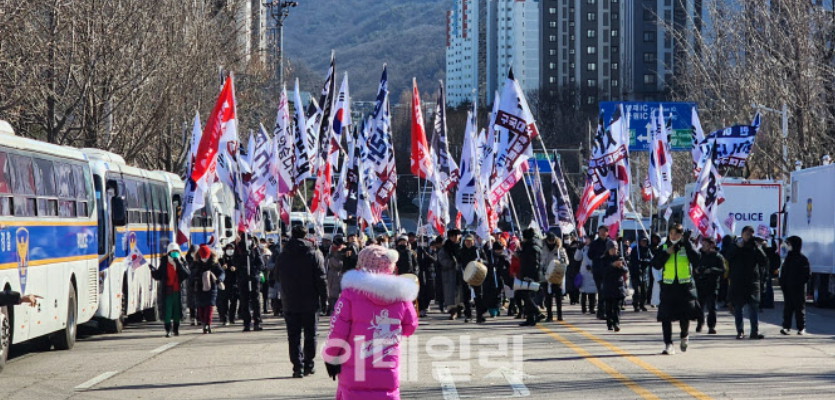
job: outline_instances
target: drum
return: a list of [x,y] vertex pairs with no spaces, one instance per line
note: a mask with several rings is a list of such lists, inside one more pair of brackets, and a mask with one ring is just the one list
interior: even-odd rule
[[487,267],[479,261],[473,261],[468,263],[463,273],[463,278],[469,285],[474,286],[478,286],[482,285],[487,275]]
[[537,282],[522,280],[515,278],[514,281],[513,290],[518,291],[525,290],[534,291],[538,291],[541,285]]
[[559,262],[558,260],[554,260],[548,267],[546,272],[547,280],[550,284],[561,285],[565,276],[567,265]]

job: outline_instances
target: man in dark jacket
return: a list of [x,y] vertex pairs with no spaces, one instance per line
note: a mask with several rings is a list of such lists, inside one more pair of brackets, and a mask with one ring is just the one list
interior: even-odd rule
[[262,326],[260,286],[262,274],[264,270],[263,259],[260,254],[257,243],[247,234],[242,233],[236,245],[234,261],[237,271],[237,275],[239,295],[239,315],[244,323],[243,331],[247,332],[253,329],[257,331],[263,330]]
[[628,265],[630,279],[633,290],[634,288],[633,303],[634,312],[647,311],[645,305],[648,298],[648,293],[646,275],[653,256],[649,246],[649,240],[645,237],[641,237],[636,248],[631,253]]
[[718,293],[720,279],[723,277],[725,270],[725,261],[722,255],[717,252],[715,239],[711,237],[702,237],[701,257],[698,264],[694,270],[694,275],[701,311],[697,325],[696,332],[701,332],[705,321],[705,312],[707,315],[708,334],[717,334],[715,329],[717,320],[716,313],[716,301]]
[[[603,260],[606,253],[606,246],[609,239],[609,229],[605,226],[600,226],[598,229],[598,236],[589,246],[588,255],[592,263],[592,272],[597,288],[597,293],[602,293],[602,283],[604,279],[604,274],[607,266]],[[601,320],[605,319],[604,313],[606,308],[602,297],[600,297],[601,304],[598,305],[597,314],[597,318]]]
[[426,317],[431,300],[435,297],[436,290],[435,267],[437,251],[444,242],[435,238],[428,247],[421,245],[417,246],[418,274],[419,282],[420,286],[418,298],[420,317]]
[[747,305],[751,329],[750,339],[756,340],[765,338],[758,330],[758,319],[760,296],[761,292],[760,281],[767,272],[768,260],[762,248],[764,244],[762,240],[754,237],[754,228],[750,226],[745,226],[742,231],[741,237],[728,249],[729,275],[729,282],[728,299],[733,308],[738,339],[744,339],[743,308]]
[[806,317],[805,313],[806,285],[810,277],[810,264],[808,259],[801,253],[802,245],[802,241],[800,237],[792,236],[786,239],[786,248],[788,253],[783,263],[780,273],[780,285],[784,295],[784,301],[783,320],[781,334],[786,335],[790,334],[793,315],[795,318],[799,336],[805,334]]
[[[535,236],[535,232],[531,227],[522,232],[522,238],[521,249],[519,250],[520,268],[519,280],[540,283],[541,256],[542,248]],[[521,298],[524,306],[526,321],[520,324],[520,326],[535,326],[540,316],[539,310],[534,303],[533,295],[535,291],[525,290],[521,294]]]
[[[305,239],[307,232],[303,226],[293,227],[291,239],[284,248],[277,261],[277,265],[282,292],[284,315],[287,328],[290,356],[293,367],[293,378],[301,378],[315,373],[314,360],[316,353],[316,332],[321,298],[327,298],[327,284],[324,258],[321,252],[310,242]],[[304,348],[302,349],[301,340],[302,330],[304,334]]]
[[405,236],[400,236],[397,241],[396,246],[396,251],[400,254],[396,266],[398,275],[409,274],[413,274],[416,272],[417,260],[415,253],[411,248],[408,242],[408,238]]
[[220,259],[220,264],[224,271],[224,290],[219,292],[219,296],[217,309],[222,325],[226,326],[230,324],[234,324],[238,310],[239,293],[238,288],[237,268],[235,262],[235,244],[229,243],[224,248],[224,252]]

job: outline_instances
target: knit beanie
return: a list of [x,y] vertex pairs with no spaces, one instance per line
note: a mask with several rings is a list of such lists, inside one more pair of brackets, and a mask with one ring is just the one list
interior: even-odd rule
[[394,272],[399,255],[397,251],[377,245],[371,245],[366,247],[359,253],[358,258],[357,268],[364,271],[373,273],[390,274]]

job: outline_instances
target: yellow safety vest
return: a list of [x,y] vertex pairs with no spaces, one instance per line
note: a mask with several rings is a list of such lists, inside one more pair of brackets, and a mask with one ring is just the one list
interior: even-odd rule
[[[688,283],[692,281],[689,259],[683,246],[682,246],[678,253],[670,255],[663,268],[662,282],[666,284],[673,284],[677,277],[679,283]],[[662,250],[666,251],[669,246],[666,244],[662,246]]]

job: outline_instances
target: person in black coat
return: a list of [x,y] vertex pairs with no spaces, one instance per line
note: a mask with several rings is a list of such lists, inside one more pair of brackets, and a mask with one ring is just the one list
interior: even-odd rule
[[750,226],[745,226],[742,231],[741,237],[728,249],[729,275],[729,282],[728,299],[733,308],[738,339],[744,339],[743,308],[747,306],[751,329],[750,338],[755,340],[765,338],[758,330],[759,303],[761,298],[761,288],[760,283],[767,273],[768,261],[763,249],[764,242],[760,239],[754,237],[754,228]]
[[619,255],[618,246],[614,241],[609,240],[606,245],[607,252],[601,259],[605,266],[602,282],[600,296],[604,301],[606,308],[605,312],[607,325],[607,328],[616,332],[620,331],[619,323],[620,303],[625,297],[624,293],[626,278],[628,271],[624,258]]
[[645,237],[641,237],[635,249],[633,249],[630,255],[630,261],[628,265],[631,285],[634,290],[633,301],[633,308],[635,312],[643,311],[647,311],[646,305],[648,298],[648,294],[647,275],[653,255],[649,246],[649,240]]
[[[600,226],[598,229],[598,236],[589,246],[588,255],[592,263],[592,272],[597,288],[597,293],[602,293],[602,286],[603,278],[606,268],[605,262],[602,260],[607,251],[606,246],[609,239],[609,229],[605,226]],[[605,309],[604,299],[600,295],[597,313],[597,318],[601,320],[605,319],[604,315]]]
[[435,239],[428,247],[424,245],[418,245],[417,250],[419,287],[418,304],[419,313],[420,317],[426,317],[432,299],[436,297],[435,266],[437,259],[436,255],[438,250],[443,243],[442,240]]
[[[277,263],[282,292],[284,316],[287,328],[290,356],[293,367],[293,377],[298,378],[315,373],[314,360],[316,354],[316,332],[320,307],[320,299],[327,298],[327,282],[324,257],[314,244],[306,239],[307,230],[302,226],[297,226],[292,229],[292,237],[280,253]],[[302,331],[304,335],[304,349],[301,344]]]
[[397,275],[410,274],[415,274],[417,265],[417,257],[408,242],[408,238],[405,236],[400,236],[397,240],[395,250],[400,254],[396,265],[397,269]]
[[701,312],[699,316],[696,332],[701,332],[705,321],[705,313],[707,315],[708,334],[717,334],[715,329],[717,320],[716,313],[716,302],[720,281],[724,275],[725,269],[725,261],[723,256],[717,252],[715,239],[708,237],[702,237],[701,257],[698,264],[694,270],[694,274],[699,302]]
[[792,236],[786,239],[786,248],[788,252],[781,269],[779,282],[784,295],[784,303],[783,318],[781,334],[788,335],[792,324],[792,317],[795,317],[797,330],[799,335],[805,334],[806,322],[805,308],[806,296],[806,285],[810,277],[810,263],[806,256],[801,253],[802,245],[802,241],[800,237]]
[[[458,278],[461,286],[459,290],[462,292],[463,309],[465,318],[464,322],[467,323],[472,319],[472,300],[473,302],[471,287],[463,278],[463,271],[470,262],[478,260],[483,260],[483,256],[480,248],[476,246],[474,236],[469,235],[464,238],[460,253],[458,269]],[[476,319],[483,321],[483,316]],[[475,290],[481,290],[477,288],[472,288]],[[482,313],[486,311],[482,309]]]
[[580,248],[581,241],[580,243],[576,238],[573,234],[569,239],[569,243],[566,248],[566,252],[569,260],[569,264],[566,273],[566,290],[569,297],[570,305],[575,305],[579,303],[580,293],[579,288],[574,285],[575,278],[580,273],[581,261],[575,260],[575,254]]
[[[535,282],[537,283],[541,281],[540,275],[541,265],[541,256],[542,248],[538,240],[535,236],[535,231],[531,228],[522,231],[522,239],[521,247],[518,253],[520,261],[520,268],[519,279],[523,281]],[[533,295],[534,291],[524,289],[521,293],[521,300],[525,311],[526,321],[520,324],[520,326],[534,326],[544,317],[534,303]]]
[[265,267],[257,244],[249,234],[240,233],[235,250],[234,261],[237,271],[237,281],[240,301],[238,314],[244,322],[243,331],[247,332],[253,329],[257,331],[262,330],[261,299],[259,290],[263,271]]
[[504,287],[504,277],[507,273],[510,261],[504,245],[497,241],[492,244],[492,250],[486,254],[487,276],[482,286],[482,293],[484,300],[484,304],[491,316],[495,317],[499,315],[502,291]]
[[224,289],[219,291],[217,308],[221,323],[225,326],[235,323],[238,308],[239,294],[237,280],[237,267],[235,263],[235,244],[229,243],[224,248],[223,253],[219,260],[220,265],[224,272]]
[[203,325],[203,334],[212,333],[211,324],[213,309],[217,304],[218,290],[224,280],[224,272],[219,263],[218,258],[205,244],[199,251],[199,258],[195,261],[192,273],[195,275],[193,290],[196,295],[196,304],[199,318],[202,325]]

